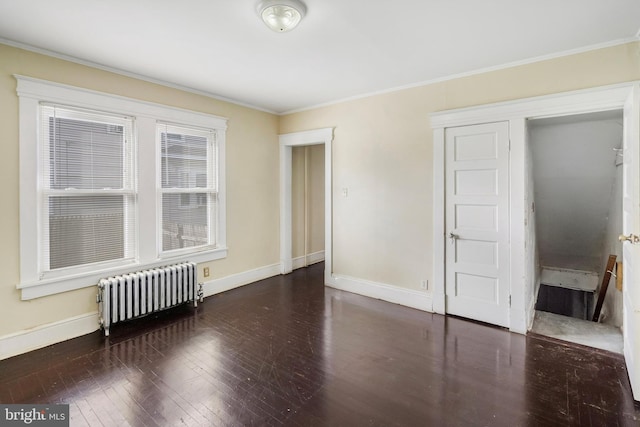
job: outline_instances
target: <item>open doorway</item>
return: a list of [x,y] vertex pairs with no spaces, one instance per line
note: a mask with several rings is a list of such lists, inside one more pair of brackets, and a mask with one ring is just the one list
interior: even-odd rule
[[279,135],[280,151],[280,265],[282,274],[290,273],[294,269],[293,252],[293,223],[292,219],[293,207],[292,183],[293,179],[293,149],[297,147],[323,145],[324,167],[323,175],[324,183],[324,248],[325,272],[325,281],[330,280],[332,276],[332,163],[332,151],[333,127]]
[[325,214],[325,193],[324,189],[325,179],[325,147],[323,143],[314,145],[298,146],[292,148],[292,261],[293,269],[304,267],[324,260]]
[[615,272],[606,293],[598,323],[592,321],[609,254],[621,259],[621,246],[617,237],[622,227],[622,161],[623,115],[622,109],[584,114],[528,120],[529,175],[528,190],[533,196],[531,209],[535,216],[535,241],[537,249],[536,259],[540,280],[537,296],[533,332],[569,341],[622,353],[622,291],[615,286]]

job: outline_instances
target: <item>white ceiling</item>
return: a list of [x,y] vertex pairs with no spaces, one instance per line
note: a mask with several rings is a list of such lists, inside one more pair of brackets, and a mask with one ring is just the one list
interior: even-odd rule
[[40,49],[128,73],[194,90],[273,112],[281,113],[493,67],[560,53],[636,39],[640,25],[640,0],[397,0],[386,2],[375,0],[304,0],[309,11],[298,28],[289,33],[273,33],[260,21],[255,11],[255,0],[0,0],[0,38],[9,44]]

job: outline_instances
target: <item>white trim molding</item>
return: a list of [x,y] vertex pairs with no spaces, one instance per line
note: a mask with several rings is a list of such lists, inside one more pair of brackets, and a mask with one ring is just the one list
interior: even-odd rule
[[67,104],[90,109],[100,108],[127,115],[145,116],[172,123],[187,123],[205,128],[214,127],[218,129],[227,129],[227,118],[204,113],[126,97],[45,80],[19,75],[14,75],[18,83],[17,92],[20,97],[31,98],[40,100],[44,99],[48,102]]
[[319,252],[312,253],[305,256],[300,256],[292,259],[292,267],[294,270],[297,269],[307,267],[307,266],[321,262],[325,260],[325,251],[317,251]]
[[434,311],[446,314],[444,246],[446,242],[445,229],[445,138],[446,128],[504,121],[509,121],[510,143],[510,274],[511,288],[510,331],[525,334],[531,326],[534,305],[531,301],[535,296],[536,278],[527,276],[525,265],[527,252],[531,248],[526,248],[524,192],[526,179],[525,156],[527,124],[527,119],[552,117],[613,110],[622,110],[629,95],[638,82],[624,83],[556,94],[439,112],[431,114],[430,119],[433,135],[434,205],[433,215],[434,257]]
[[332,273],[332,153],[333,127],[279,135],[280,151],[280,254],[281,274],[290,273],[294,268],[294,262],[292,258],[292,149],[295,146],[303,146],[324,144],[325,150],[325,247],[324,251],[325,265],[325,281],[331,277]]
[[444,239],[445,233],[445,175],[445,132],[444,128],[434,128],[433,161],[432,167],[434,188],[433,195],[433,233],[434,239],[433,246],[433,271],[434,277],[433,290],[433,312],[440,314],[445,314],[445,265],[446,240]]
[[333,288],[392,303],[409,307],[428,312],[433,312],[433,302],[431,293],[423,291],[413,290],[390,285],[347,276],[336,275],[331,277],[330,281],[326,281],[326,285]]
[[[115,95],[14,74],[17,81],[17,93],[19,97],[20,183],[20,281],[15,287],[21,291],[21,299],[26,300],[96,285],[101,277],[165,265],[180,261],[207,262],[227,257],[226,232],[225,138],[227,126],[227,118],[213,115]],[[159,162],[139,162],[137,166],[138,214],[147,218],[137,218],[138,249],[134,256],[117,264],[80,266],[65,270],[49,271],[41,267],[40,251],[42,228],[42,219],[39,206],[39,190],[41,173],[38,134],[38,110],[42,101],[74,107],[125,115],[134,118],[136,131],[135,139],[139,160],[141,156],[157,158],[156,123],[163,122],[214,130],[216,135],[218,165],[217,178],[218,187],[217,237],[216,246],[203,247],[199,250],[164,255],[159,252],[159,241],[156,192]]]
[[92,312],[51,323],[0,337],[0,360],[1,360],[64,341],[94,332],[99,329],[98,312]]
[[450,110],[432,113],[430,120],[432,129],[444,128],[515,119],[524,119],[553,117],[619,109],[621,109],[620,100],[627,97],[631,86],[639,82],[624,83],[536,97]]
[[[0,360],[8,358],[94,332],[99,329],[99,317],[97,312],[89,313],[54,322],[0,337]],[[275,276],[280,275],[280,263],[270,265],[246,271],[210,281],[204,283],[204,296],[207,297]]]
[[204,297],[207,297],[224,292],[265,279],[275,276],[280,275],[280,264],[274,264],[262,267],[227,276],[209,281],[204,283]]

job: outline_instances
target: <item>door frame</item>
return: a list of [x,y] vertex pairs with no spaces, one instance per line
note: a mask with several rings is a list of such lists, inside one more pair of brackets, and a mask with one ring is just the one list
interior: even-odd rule
[[292,244],[292,155],[293,147],[315,145],[324,145],[325,149],[325,259],[325,281],[331,277],[332,269],[332,155],[333,127],[283,134],[279,135],[280,153],[280,266],[281,274],[287,274],[293,271]]
[[511,304],[509,318],[509,330],[524,334],[532,327],[538,277],[527,265],[530,248],[526,248],[526,222],[527,210],[525,206],[526,177],[527,119],[562,116],[618,109],[622,110],[627,99],[638,81],[574,91],[466,108],[437,112],[430,115],[433,132],[433,171],[434,189],[433,212],[433,237],[434,241],[433,256],[434,275],[433,312],[446,314],[445,281],[445,217],[445,132],[446,128],[493,122],[508,121],[510,138],[509,169],[510,189],[509,193],[510,279]]

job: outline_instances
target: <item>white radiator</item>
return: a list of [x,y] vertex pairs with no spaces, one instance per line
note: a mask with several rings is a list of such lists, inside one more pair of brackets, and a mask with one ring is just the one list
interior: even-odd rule
[[184,262],[178,264],[150,269],[116,276],[100,280],[98,287],[99,320],[106,336],[108,336],[110,325],[122,321],[132,319],[188,302],[193,301],[196,308],[198,300],[202,301],[203,295],[202,284],[197,284],[197,273],[196,264],[192,262]]

